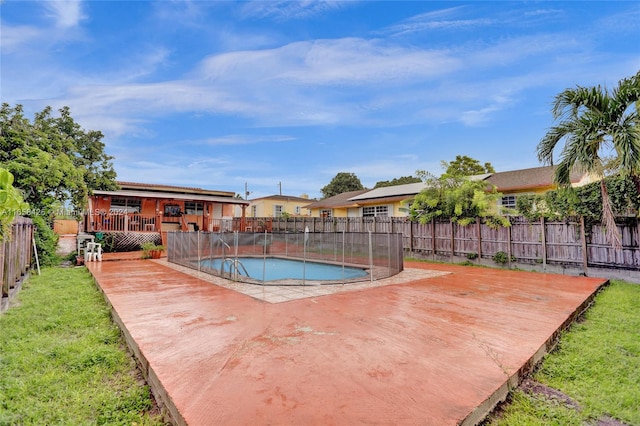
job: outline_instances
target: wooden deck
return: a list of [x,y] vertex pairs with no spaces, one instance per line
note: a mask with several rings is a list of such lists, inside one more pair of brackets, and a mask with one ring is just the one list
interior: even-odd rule
[[459,266],[405,262],[406,270],[418,268],[451,272],[409,282],[270,303],[169,268],[160,261],[133,261],[119,262],[96,262],[87,265],[106,297],[153,390],[176,424],[203,425],[303,424],[308,425],[398,424],[445,425],[477,424],[541,357],[560,332],[584,309],[606,280]]

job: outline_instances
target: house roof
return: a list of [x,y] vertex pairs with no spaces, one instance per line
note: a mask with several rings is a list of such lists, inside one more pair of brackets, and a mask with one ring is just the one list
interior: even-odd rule
[[[555,187],[554,179],[557,166],[546,166],[540,167],[501,172],[494,173],[485,180],[495,186],[499,192],[551,187]],[[573,170],[570,175],[571,183],[578,183],[585,177],[585,173]]]
[[418,182],[416,183],[405,184],[376,188],[358,195],[351,197],[350,200],[359,201],[382,198],[404,196],[412,196],[418,193],[425,188],[425,182]]
[[210,190],[194,187],[187,187],[170,185],[142,183],[118,181],[117,183],[121,188],[123,190],[130,190],[139,191],[137,190],[156,191],[168,193],[192,194],[196,194],[212,196],[221,196],[234,197],[235,193],[233,192],[217,190]]
[[[425,182],[414,183],[384,187],[371,190],[364,190],[347,192],[304,206],[310,209],[315,208],[344,208],[383,203],[402,201],[413,197],[425,188]],[[540,167],[470,176],[467,178],[477,181],[485,181],[496,186],[498,191],[532,190],[538,188],[550,188],[555,187],[554,179],[557,166],[546,166]],[[578,183],[585,177],[585,173],[574,170],[570,175],[571,183]]]
[[358,204],[355,202],[350,200],[350,198],[359,195],[368,191],[369,190],[363,189],[365,190],[350,191],[346,192],[311,203],[303,207],[308,209],[321,208],[342,208],[357,207]]
[[218,202],[221,203],[231,204],[248,205],[250,202],[234,197],[234,192],[211,190],[207,190],[200,188],[195,188],[166,185],[126,182],[117,182],[121,189],[116,191],[94,190],[93,194],[98,196],[103,195],[126,197],[160,198],[165,199]]

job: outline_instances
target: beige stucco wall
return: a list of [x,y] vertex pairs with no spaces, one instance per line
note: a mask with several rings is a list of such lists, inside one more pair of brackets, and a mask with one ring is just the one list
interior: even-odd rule
[[[264,199],[260,200],[250,201],[250,205],[247,209],[247,217],[270,217],[274,217],[274,210],[276,205],[283,205],[283,212],[289,213],[292,216],[308,216],[308,210],[302,207],[310,202],[306,200],[304,202],[280,200]],[[300,214],[295,214],[296,207],[300,207]],[[256,214],[253,216],[253,206],[256,206]]]

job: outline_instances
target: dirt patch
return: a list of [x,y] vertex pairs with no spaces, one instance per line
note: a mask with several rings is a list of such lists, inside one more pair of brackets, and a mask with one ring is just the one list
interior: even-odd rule
[[527,379],[519,386],[523,391],[531,395],[542,395],[548,399],[560,402],[568,407],[579,411],[581,408],[577,402],[559,390],[537,382],[531,379]]
[[[545,397],[546,399],[556,401],[563,404],[569,408],[579,411],[581,410],[580,405],[570,397],[561,391],[530,379],[525,379],[520,386],[520,389],[526,393],[532,395],[540,395]],[[627,424],[609,416],[605,415],[600,418],[593,423],[588,423],[596,426],[628,426]]]

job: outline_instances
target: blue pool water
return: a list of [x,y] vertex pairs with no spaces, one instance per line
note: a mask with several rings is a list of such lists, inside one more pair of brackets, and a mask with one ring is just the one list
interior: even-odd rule
[[[260,258],[242,257],[238,259],[248,273],[249,277],[258,280],[270,281],[290,279],[299,280],[313,280],[328,281],[357,278],[363,277],[367,276],[367,272],[362,269],[307,261],[306,263],[302,261],[288,259],[274,258]],[[220,270],[222,260],[218,258],[201,261],[202,267]],[[229,272],[230,265],[227,262],[224,266],[225,273]],[[245,275],[244,270],[239,266],[239,271],[240,275]],[[262,268],[265,261],[266,265]],[[263,270],[265,275],[263,279]]]

